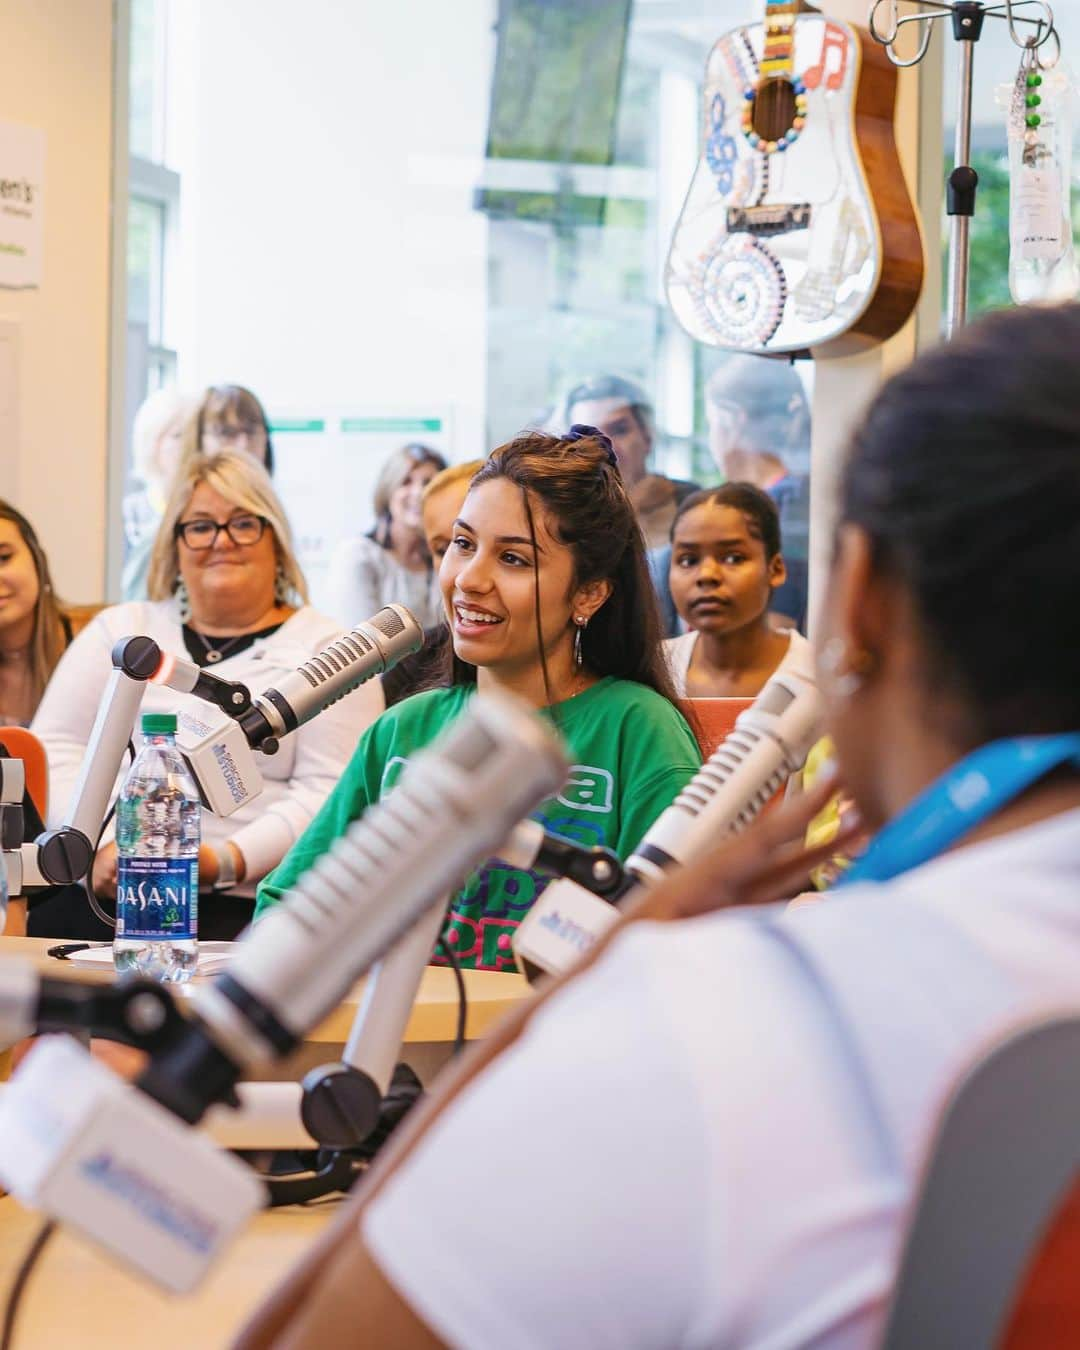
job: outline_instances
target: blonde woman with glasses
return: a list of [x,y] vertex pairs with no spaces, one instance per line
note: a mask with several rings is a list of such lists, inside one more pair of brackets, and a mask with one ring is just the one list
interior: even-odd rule
[[[307,605],[307,585],[295,558],[289,526],[265,469],[245,451],[228,450],[187,460],[174,484],[154,545],[148,576],[149,602],[132,602],[105,609],[69,647],[45,693],[32,727],[47,747],[50,769],[50,825],[60,821],[79,772],[99,702],[111,671],[110,651],[119,638],[133,634],[148,634],[162,647],[260,693],[334,639],[341,627]],[[369,683],[284,740],[277,755],[259,760],[265,786],[262,795],[227,819],[204,813],[200,854],[200,934],[204,937],[234,937],[251,916],[255,884],[285,856],[338,780],[362,731],[385,706],[378,681]],[[79,893],[52,896],[30,913],[30,932],[49,936],[107,936]],[[142,707],[149,712],[208,711],[195,697],[149,684]],[[116,856],[110,832],[98,855],[93,874],[93,888],[101,899],[114,900]]]

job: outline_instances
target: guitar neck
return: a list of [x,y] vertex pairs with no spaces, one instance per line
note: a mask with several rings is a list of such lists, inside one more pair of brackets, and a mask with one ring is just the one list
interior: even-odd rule
[[795,20],[800,8],[799,0],[767,0],[766,4],[764,49],[760,67],[762,78],[780,77],[789,78],[793,71],[794,37]]

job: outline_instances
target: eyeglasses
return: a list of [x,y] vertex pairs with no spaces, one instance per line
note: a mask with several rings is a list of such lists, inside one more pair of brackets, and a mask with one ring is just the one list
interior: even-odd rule
[[209,424],[203,428],[203,435],[229,442],[237,440],[243,437],[252,437],[266,430],[262,424],[254,422],[243,422],[233,424]]
[[173,536],[184,541],[188,548],[194,551],[205,551],[214,547],[221,532],[226,532],[234,545],[241,547],[254,545],[261,539],[269,522],[265,517],[252,514],[236,515],[223,524],[207,519],[199,519],[176,523]]

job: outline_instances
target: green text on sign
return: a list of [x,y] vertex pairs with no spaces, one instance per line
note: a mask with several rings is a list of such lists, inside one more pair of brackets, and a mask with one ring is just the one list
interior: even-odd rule
[[390,432],[404,434],[440,432],[444,426],[441,418],[374,417],[342,418],[339,429],[344,433],[381,433]]
[[324,419],[286,419],[272,421],[270,425],[271,434],[301,432],[320,433],[326,430]]

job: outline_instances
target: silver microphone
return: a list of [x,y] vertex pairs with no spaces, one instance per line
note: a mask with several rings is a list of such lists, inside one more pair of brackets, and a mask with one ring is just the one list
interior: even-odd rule
[[385,607],[367,621],[359,624],[286,676],[276,686],[255,697],[251,709],[238,719],[250,746],[269,754],[275,749],[277,741],[349,693],[372,676],[381,674],[423,646],[423,629],[411,612],[399,604]]
[[507,694],[474,696],[468,708],[436,742],[409,761],[392,793],[366,811],[266,917],[247,931],[227,972],[197,989],[191,1001],[194,1015],[181,1043],[155,1056],[140,1084],[161,1102],[192,1123],[246,1070],[287,1052],[338,1003],[350,985],[477,865],[497,852],[515,824],[564,783],[568,765],[555,736],[534,712]]
[[745,828],[790,776],[801,768],[811,747],[820,735],[821,701],[809,660],[804,670],[789,669],[772,675],[750,708],[740,714],[732,731],[670,806],[657,819],[627,861],[626,870],[637,886],[652,886],[666,873],[698,856],[727,833]]

